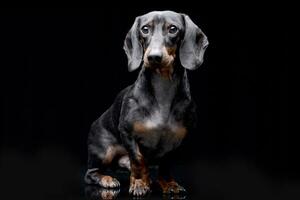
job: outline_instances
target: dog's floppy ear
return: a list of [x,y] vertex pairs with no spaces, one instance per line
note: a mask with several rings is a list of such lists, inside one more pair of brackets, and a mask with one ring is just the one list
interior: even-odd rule
[[206,49],[208,45],[208,40],[206,36],[197,25],[194,24],[190,18],[186,14],[182,14],[183,19],[185,26],[185,30],[184,37],[182,41],[181,46],[179,50],[179,55],[180,61],[183,67],[184,67],[191,70],[197,69],[203,62],[203,57]]
[[139,40],[139,17],[137,17],[133,25],[127,34],[124,42],[124,46],[123,49],[124,49],[128,59],[128,69],[130,72],[136,70],[141,64],[142,59],[143,55],[143,51],[142,46]]

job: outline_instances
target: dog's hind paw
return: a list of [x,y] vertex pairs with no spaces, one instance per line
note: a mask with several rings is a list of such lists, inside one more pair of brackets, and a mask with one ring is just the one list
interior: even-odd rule
[[120,183],[117,179],[110,176],[102,175],[99,180],[99,185],[105,188],[113,188],[120,187]]

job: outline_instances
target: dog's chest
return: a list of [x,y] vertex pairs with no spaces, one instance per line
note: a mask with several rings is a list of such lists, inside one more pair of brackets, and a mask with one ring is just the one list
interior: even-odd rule
[[163,109],[155,109],[152,113],[143,120],[144,126],[145,124],[145,128],[150,130],[155,129],[161,129],[161,128],[166,126],[171,127],[175,125],[174,121],[172,124],[172,117],[171,115],[169,119],[169,113],[167,112]]
[[154,109],[150,114],[140,121],[136,121],[133,125],[134,135],[138,140],[140,144],[149,150],[156,153],[156,156],[161,156],[175,148],[179,145],[185,136],[187,132],[187,130],[180,121],[176,121],[172,115],[167,111],[168,107],[164,109]]
[[163,79],[160,75],[156,74],[152,74],[150,82],[152,87],[152,92],[149,94],[153,95],[154,101],[156,103],[150,103],[145,99],[138,95],[139,93],[143,93],[146,91],[140,91],[135,93],[137,97],[139,104],[135,104],[135,100],[132,106],[137,113],[131,116],[137,116],[133,122],[133,134],[136,139],[140,145],[151,152],[155,156],[161,156],[175,148],[180,144],[182,140],[185,136],[187,132],[186,126],[184,127],[182,119],[175,119],[172,109],[172,106],[174,109],[175,98],[176,94],[177,94],[180,82],[180,79],[175,77],[173,80]]

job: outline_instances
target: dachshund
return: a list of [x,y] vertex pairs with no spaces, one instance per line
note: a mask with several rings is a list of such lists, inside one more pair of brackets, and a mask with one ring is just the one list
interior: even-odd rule
[[129,193],[135,196],[142,196],[147,194],[150,190],[149,164],[155,161],[158,165],[158,183],[163,193],[177,194],[186,190],[172,178],[170,171],[171,162],[168,158],[172,151],[176,149],[196,124],[196,106],[191,97],[190,88],[186,70],[194,70],[202,64],[205,51],[208,45],[208,39],[199,27],[192,21],[188,15],[171,11],[154,11],[138,17],[137,16],[133,25],[127,34],[124,43],[124,49],[128,59],[128,70],[133,71],[141,67],[139,74],[135,82],[121,91],[117,96],[114,102],[92,125],[88,137],[88,167],[85,177],[85,183],[99,185],[104,188],[119,188],[121,183],[115,178],[103,172],[112,165],[113,161],[121,167],[127,168],[130,172],[130,178]]

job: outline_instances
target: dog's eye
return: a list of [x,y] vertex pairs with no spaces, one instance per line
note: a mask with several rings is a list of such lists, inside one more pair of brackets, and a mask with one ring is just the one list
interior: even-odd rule
[[142,33],[147,34],[149,33],[149,27],[147,26],[143,26],[141,29]]
[[172,34],[173,34],[177,33],[178,29],[176,26],[172,25],[169,27],[169,33]]

